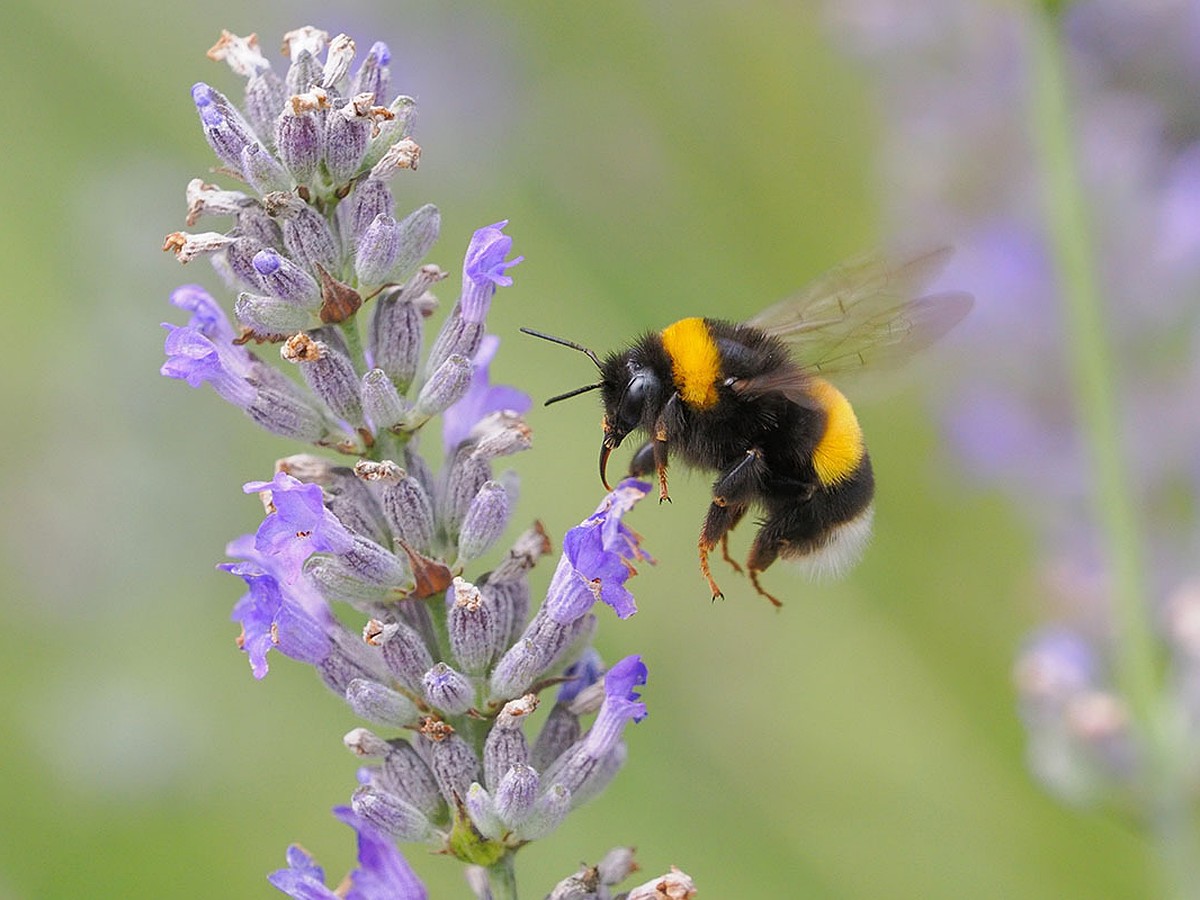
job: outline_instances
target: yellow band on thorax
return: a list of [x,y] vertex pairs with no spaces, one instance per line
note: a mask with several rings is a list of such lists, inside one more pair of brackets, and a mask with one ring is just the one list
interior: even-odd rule
[[819,481],[826,486],[831,486],[851,476],[859,466],[865,453],[865,446],[861,429],[856,416],[849,402],[833,385],[823,379],[813,378],[809,392],[825,413],[826,421],[824,431],[813,452],[813,464]]
[[707,409],[716,404],[718,399],[717,384],[720,374],[720,359],[717,346],[703,318],[694,317],[681,320],[662,330],[661,336],[664,348],[672,363],[672,372],[682,400],[692,408]]

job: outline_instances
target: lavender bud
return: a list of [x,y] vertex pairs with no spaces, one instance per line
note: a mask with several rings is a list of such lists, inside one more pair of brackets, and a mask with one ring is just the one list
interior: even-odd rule
[[416,119],[417,108],[415,100],[411,97],[401,95],[392,100],[388,107],[392,117],[381,122],[378,131],[371,136],[366,155],[362,162],[364,168],[373,169],[395,143],[411,135]]
[[521,840],[533,840],[546,837],[561,825],[572,806],[571,792],[561,784],[554,784],[542,796],[538,798],[528,816],[515,833]]
[[452,806],[465,797],[471,783],[479,779],[479,763],[469,745],[456,734],[451,726],[432,717],[423,721],[420,731],[428,742],[430,767],[446,801]]
[[329,432],[324,416],[294,382],[276,369],[258,361],[253,370],[251,381],[257,392],[256,398],[246,409],[247,414],[259,425],[276,435],[310,443],[316,443],[322,440]]
[[326,685],[337,694],[344,696],[348,684],[356,678],[375,678],[379,673],[374,671],[374,661],[361,650],[361,644],[351,641],[348,635],[339,629],[335,633],[331,653],[317,665],[318,673]]
[[480,833],[486,838],[493,840],[498,840],[502,837],[504,829],[496,813],[492,798],[484,788],[477,782],[473,782],[468,789],[465,801],[466,810],[472,822]]
[[407,697],[377,682],[365,679],[353,679],[347,687],[346,698],[351,708],[359,717],[379,724],[397,728],[405,727],[415,722],[418,717],[416,706]]
[[429,703],[436,709],[448,715],[460,715],[466,713],[473,705],[475,697],[471,682],[462,674],[456,671],[444,662],[437,662],[423,677],[424,694]]
[[534,566],[541,557],[551,551],[551,543],[541,522],[536,522],[518,536],[518,537],[500,564],[494,569],[489,577],[489,581],[498,583],[518,580],[524,577]]
[[409,277],[410,273],[428,253],[440,235],[440,210],[432,204],[427,204],[411,212],[397,226],[398,235],[397,250],[391,269],[384,280],[396,282]]
[[618,847],[609,851],[599,862],[596,867],[602,884],[612,886],[619,884],[632,875],[639,868],[636,862],[634,847]]
[[252,263],[263,287],[274,295],[314,311],[320,307],[321,293],[319,285],[309,274],[290,260],[268,247],[254,254]]
[[596,867],[584,864],[577,872],[558,882],[547,896],[545,900],[598,900],[600,887],[599,875]]
[[218,186],[206,183],[201,179],[195,178],[188,183],[185,193],[187,205],[186,225],[192,228],[202,216],[218,216],[237,215],[243,208],[257,204],[250,196],[240,191],[221,190]]
[[463,517],[458,543],[459,561],[469,561],[482,556],[500,536],[507,525],[510,514],[508,494],[498,481],[487,481],[482,486]]
[[295,96],[286,104],[283,113],[278,120],[276,130],[276,146],[281,160],[296,182],[302,185],[310,184],[315,176],[323,149],[322,132],[315,113],[304,104],[297,104]]
[[364,423],[358,377],[349,359],[326,343],[314,340],[306,334],[300,333],[292,336],[281,348],[281,356],[285,360],[299,365],[302,376],[313,392],[325,402],[336,416],[357,427],[363,427]]
[[407,563],[383,547],[360,535],[354,535],[354,543],[348,551],[338,555],[338,559],[363,582],[406,592],[412,588],[412,574]]
[[361,387],[364,412],[377,432],[390,429],[404,421],[412,408],[411,404],[398,390],[386,373],[382,369],[376,368],[367,372],[363,377]]
[[311,311],[279,297],[258,295],[247,292],[240,292],[234,306],[234,314],[238,321],[259,336],[289,335],[301,330],[312,323],[313,317]]
[[322,596],[331,601],[342,602],[362,611],[370,611],[379,603],[403,599],[406,591],[402,589],[391,589],[361,579],[356,572],[340,558],[315,554],[303,563],[303,572],[318,588]]
[[387,148],[377,162],[371,167],[370,174],[371,179],[386,181],[392,179],[400,170],[414,170],[418,167],[421,154],[421,147],[410,138],[406,137],[397,141]]
[[582,730],[579,716],[572,712],[567,705],[560,703],[554,706],[542,727],[531,751],[530,762],[540,771],[546,771],[566,751],[579,740]]
[[501,822],[510,829],[516,828],[528,818],[536,802],[540,783],[539,773],[529,765],[519,764],[512,767],[501,777],[499,785],[495,790],[494,803],[495,810]]
[[240,283],[256,291],[262,290],[262,281],[253,263],[258,252],[264,249],[264,244],[256,238],[244,236],[240,236],[225,248],[224,257],[231,273]]
[[405,624],[397,622],[383,624],[371,619],[367,624],[364,634],[368,642],[382,646],[382,658],[390,672],[405,687],[417,694],[424,694],[424,674],[434,665],[428,647],[418,632]]
[[440,819],[445,809],[443,798],[432,772],[426,762],[408,741],[398,740],[391,743],[391,750],[385,757],[383,766],[378,770],[380,787],[399,797],[424,813],[432,820]]
[[284,105],[286,94],[283,82],[277,74],[268,68],[256,72],[249,77],[246,87],[244,105],[247,115],[257,134],[273,139],[275,132],[275,123],[280,111]]
[[433,836],[434,830],[428,818],[419,810],[400,798],[372,786],[362,785],[352,795],[351,805],[354,811],[376,827],[400,841],[423,841]]
[[292,62],[285,77],[285,87],[288,94],[299,95],[308,92],[315,86],[319,86],[323,73],[323,68],[316,58],[328,37],[324,32],[319,32],[324,38],[319,45],[314,41],[302,46],[294,45],[289,54]]
[[625,896],[625,900],[660,900],[665,897],[674,900],[692,900],[698,893],[694,882],[691,877],[674,866],[669,872],[634,888]]
[[340,229],[349,257],[357,246],[366,230],[378,215],[393,216],[394,202],[388,186],[379,180],[366,179],[359,182],[348,197],[340,203],[337,212]]
[[165,236],[163,248],[164,252],[173,252],[180,264],[186,264],[199,257],[226,251],[237,239],[215,232],[193,233],[175,232]]
[[342,107],[329,113],[326,120],[325,159],[329,174],[335,183],[345,182],[356,173],[365,155],[373,123],[371,112],[372,97],[368,95],[358,95]]
[[384,513],[396,539],[419,552],[426,552],[431,549],[434,530],[434,522],[432,504],[426,491],[419,481],[406,473],[398,482],[383,487],[382,496]]
[[519,695],[533,684],[536,679],[547,667],[552,658],[552,653],[532,640],[523,638],[513,645],[504,655],[494,668],[489,678],[490,696],[491,700],[501,700]]
[[[351,752],[360,757],[384,758],[391,750],[391,745],[386,741],[366,728],[359,727],[351,730],[343,738],[343,743]],[[350,683],[346,691],[348,696],[354,684],[364,682],[361,678]]]
[[347,76],[356,50],[354,41],[348,36],[344,34],[338,34],[329,44],[321,82],[322,86],[328,89],[332,89]]
[[198,111],[206,139],[218,158],[237,173],[242,174],[242,149],[254,141],[253,133],[232,104],[221,94],[201,81],[192,87],[192,96]]
[[246,78],[261,70],[269,70],[270,64],[261,52],[256,35],[241,37],[223,29],[222,34],[215,45],[207,51],[208,58],[217,61],[224,61],[236,75]]
[[392,291],[376,301],[370,329],[369,346],[374,364],[386,373],[399,390],[403,391],[407,389],[416,372],[423,339],[423,317],[412,302],[399,298],[400,291]]
[[400,230],[394,218],[384,215],[378,215],[365,232],[359,243],[355,258],[355,270],[361,284],[377,284],[385,281],[395,262],[400,248]]
[[469,322],[464,319],[457,307],[444,324],[436,339],[427,359],[424,371],[428,373],[438,370],[451,355],[458,355],[468,359],[473,359],[478,349],[485,327],[483,322]]
[[387,93],[390,79],[389,66],[391,57],[390,50],[384,42],[376,42],[370,49],[353,79],[350,91],[352,95],[367,93],[371,94],[373,103],[379,105],[387,104]]
[[471,504],[484,484],[491,479],[491,466],[485,461],[474,459],[460,447],[449,464],[445,477],[445,486],[442,502],[442,511],[447,532],[456,537],[459,526]]
[[471,430],[468,436],[468,443],[472,446],[471,455],[477,459],[491,460],[525,451],[532,446],[532,432],[521,415],[509,410],[501,410],[490,414],[479,421]]
[[526,719],[538,706],[537,697],[531,693],[506,704],[487,736],[484,747],[484,782],[491,790],[497,790],[502,778],[514,767],[528,765],[529,749],[522,729]]
[[[447,614],[450,646],[454,656],[467,672],[478,674],[484,671],[500,648],[495,618],[478,588],[459,577],[455,577],[453,583],[454,600]],[[494,786],[492,782],[487,781],[488,787]]]
[[391,538],[382,510],[371,489],[358,474],[358,463],[354,469],[343,467],[330,467],[324,483],[326,505],[346,527],[380,545],[385,546],[390,544]]
[[280,162],[259,143],[248,144],[242,149],[240,170],[245,176],[247,180],[260,194],[275,191],[288,191],[292,185],[292,180]]
[[419,393],[414,407],[413,419],[408,426],[415,428],[433,416],[442,412],[465,395],[470,386],[473,364],[469,358],[455,354],[447,358],[429,378]]
[[510,646],[521,634],[525,626],[530,607],[530,591],[528,581],[525,577],[506,582],[494,582],[495,570],[479,587],[496,622],[497,643],[500,648]]
[[317,271],[318,265],[328,271],[336,269],[338,261],[338,253],[333,236],[324,217],[307,204],[300,202],[281,214],[283,221],[283,238],[287,248],[298,264],[309,271]]

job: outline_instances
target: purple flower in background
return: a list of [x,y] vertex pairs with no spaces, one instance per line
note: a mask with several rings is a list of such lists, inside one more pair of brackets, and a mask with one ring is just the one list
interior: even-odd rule
[[[1193,690],[1181,688],[1193,668],[1161,619],[1195,574],[1196,547],[1200,545],[1200,479],[1196,305],[1200,282],[1200,21],[1193,3],[1130,4],[1112,0],[1082,0],[1066,4],[991,5],[856,0],[828,5],[839,35],[878,75],[888,218],[905,240],[952,237],[958,248],[945,280],[976,292],[976,310],[957,338],[964,362],[943,383],[942,412],[950,446],[971,476],[1009,492],[1038,531],[1046,569],[1089,573],[1067,581],[1076,600],[1057,616],[1062,623],[1037,634],[1020,653],[1015,674],[1032,770],[1052,791],[1074,803],[1110,802],[1159,821],[1188,822],[1194,814],[1183,806],[1197,795],[1193,770],[1175,756],[1200,741]],[[1113,397],[1086,364],[1113,358]],[[1155,563],[1145,578],[1133,573],[1143,537]],[[1108,328],[1080,330],[1089,301]],[[1072,107],[1049,114],[1061,77]],[[1167,679],[1152,662],[1166,633]],[[1085,216],[1089,242],[1062,223]],[[1120,489],[1105,462],[1125,457]],[[1112,408],[1117,435],[1100,422],[1099,407]],[[1077,414],[1078,396],[1087,396],[1091,417]],[[1069,146],[1070,162],[1046,148]],[[1049,584],[1042,594],[1048,606],[1058,592]],[[1114,517],[1129,520],[1120,540]],[[1076,176],[1086,200],[1072,197]],[[1189,847],[1194,835],[1172,838]]]
[[388,837],[384,836],[348,807],[335,807],[334,816],[357,831],[359,866],[348,875],[349,889],[336,892],[326,887],[324,870],[298,845],[292,845],[287,852],[288,868],[279,870],[268,876],[269,882],[280,891],[297,900],[427,900],[428,893],[403,856]]
[[493,385],[489,383],[489,368],[501,341],[495,335],[484,335],[474,359],[470,385],[466,394],[443,413],[443,441],[446,452],[450,453],[466,439],[472,428],[490,413],[508,410],[522,414],[528,411],[531,405],[530,396],[515,388],[505,385]]

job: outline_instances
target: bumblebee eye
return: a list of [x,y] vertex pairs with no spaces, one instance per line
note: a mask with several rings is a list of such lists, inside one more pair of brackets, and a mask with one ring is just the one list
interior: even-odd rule
[[641,423],[643,411],[647,398],[656,394],[658,389],[658,380],[649,369],[639,369],[632,376],[627,384],[619,402],[617,414],[618,424],[624,433],[630,432]]

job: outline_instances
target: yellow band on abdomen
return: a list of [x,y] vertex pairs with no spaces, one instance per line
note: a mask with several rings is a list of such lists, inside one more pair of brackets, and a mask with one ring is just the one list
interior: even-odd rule
[[717,382],[720,376],[720,359],[717,346],[703,318],[694,317],[681,320],[662,330],[661,336],[664,348],[672,363],[672,371],[681,399],[692,408],[707,409],[716,404],[718,399]]
[[813,465],[819,481],[826,486],[831,486],[851,476],[859,466],[865,453],[865,446],[861,429],[856,416],[848,400],[831,384],[823,379],[813,378],[809,392],[826,414],[825,429],[813,452]]

